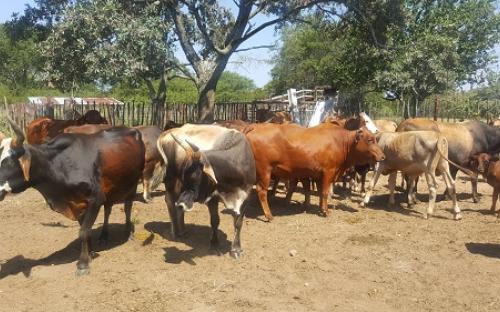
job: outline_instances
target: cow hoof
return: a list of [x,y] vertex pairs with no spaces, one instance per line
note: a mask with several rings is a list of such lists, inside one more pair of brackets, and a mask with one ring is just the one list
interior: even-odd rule
[[454,220],[461,220],[462,218],[462,214],[460,213],[458,213],[454,215]]
[[474,203],[478,203],[479,201],[480,200],[476,197],[473,197],[473,201]]
[[87,268],[78,268],[75,273],[77,277],[87,275],[89,275],[90,271],[89,267],[85,267]]
[[231,257],[235,259],[239,259],[243,254],[243,250],[231,250],[230,253]]
[[428,220],[429,216],[426,212],[423,216],[424,219],[427,220]]
[[271,215],[267,216],[266,215],[266,220],[267,222],[271,222],[272,221],[274,217]]
[[150,197],[148,198],[144,198],[144,202],[146,203],[150,203],[154,200]]
[[367,202],[366,204],[363,200],[360,204],[360,206],[364,208],[365,207],[367,206]]

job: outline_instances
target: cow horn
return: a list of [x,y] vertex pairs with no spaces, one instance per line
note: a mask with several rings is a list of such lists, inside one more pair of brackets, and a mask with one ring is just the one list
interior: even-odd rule
[[23,143],[25,139],[24,133],[20,127],[8,116],[7,117],[7,118],[16,136],[14,141],[13,139],[13,147],[22,147]]
[[172,133],[170,134],[173,139],[185,150],[189,157],[192,157],[194,153],[194,152],[190,145],[185,142],[184,142],[179,139]]
[[193,157],[195,160],[199,160],[201,158],[201,154],[198,147],[193,143],[189,142],[186,138],[185,142],[190,146],[194,153],[193,152]]

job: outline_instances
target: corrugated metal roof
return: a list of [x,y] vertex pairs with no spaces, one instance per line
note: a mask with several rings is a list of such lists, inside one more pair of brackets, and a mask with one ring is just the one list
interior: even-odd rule
[[73,97],[75,98],[63,97],[50,97],[36,96],[28,97],[28,101],[36,105],[52,106],[59,105],[70,104],[72,103],[82,105],[93,105],[94,103],[97,105],[123,105],[124,103],[120,101],[113,98],[101,98],[95,97],[87,98]]

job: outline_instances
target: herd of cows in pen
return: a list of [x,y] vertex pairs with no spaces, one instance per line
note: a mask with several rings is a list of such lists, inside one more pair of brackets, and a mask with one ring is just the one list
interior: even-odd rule
[[[207,204],[210,216],[211,234],[209,248],[220,253],[218,232],[220,201],[234,218],[234,237],[231,244],[230,255],[238,259],[242,253],[240,234],[249,196],[254,190],[267,221],[274,219],[267,199],[281,180],[287,185],[287,200],[292,196],[299,181],[302,185],[305,197],[304,207],[308,210],[311,192],[318,191],[320,213],[326,217],[331,213],[327,205],[335,182],[348,182],[363,190],[364,197],[361,206],[370,205],[371,194],[381,175],[389,175],[389,204],[395,204],[394,193],[398,171],[404,179],[408,204],[416,203],[415,187],[419,180],[427,184],[429,192],[428,206],[423,215],[426,219],[433,216],[439,180],[446,184],[446,196],[456,221],[463,218],[455,187],[457,172],[461,171],[471,178],[473,202],[478,201],[477,182],[480,173],[493,188],[491,212],[495,213],[500,187],[500,126],[476,121],[449,123],[417,118],[405,120],[399,124],[386,120],[372,120],[363,113],[351,118],[328,118],[317,127],[305,128],[281,118],[272,120],[277,122],[249,123],[239,120],[217,122],[213,124],[195,124],[177,125],[170,122],[164,130],[154,126],[124,127],[112,127],[95,111],[90,111],[78,120],[64,121],[42,117],[29,124],[25,131],[8,119],[15,134],[12,138],[0,135],[0,201],[9,193],[21,193],[31,187],[40,192],[51,209],[80,224],[81,253],[77,262],[77,275],[88,275],[92,254],[91,230],[101,208],[104,207],[104,221],[99,240],[105,243],[108,239],[108,226],[111,209],[114,204],[123,202],[126,219],[125,230],[128,236],[133,233],[132,204],[136,197],[137,185],[142,181],[144,202],[151,202],[151,193],[163,182],[165,186],[165,200],[171,223],[172,238],[187,234],[183,215],[192,209],[195,202]],[[371,170],[375,172],[365,189],[366,173]]]

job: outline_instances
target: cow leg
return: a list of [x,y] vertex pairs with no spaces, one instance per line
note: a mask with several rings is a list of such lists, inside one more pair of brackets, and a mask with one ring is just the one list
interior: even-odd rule
[[[278,187],[280,181],[279,178],[274,178],[273,181],[273,187],[271,191],[271,196],[276,196],[277,191],[277,187]],[[287,192],[287,196],[288,198],[288,194]]]
[[449,171],[444,170],[443,173],[443,178],[445,182],[448,194],[450,195],[452,200],[454,213],[454,220],[458,220],[462,219],[462,217],[460,209],[457,202],[456,191],[455,182],[452,178],[449,172]]
[[415,180],[416,180],[414,176],[412,176],[406,175],[407,191],[407,203],[408,207],[410,207],[414,204],[413,200],[414,194],[414,190]]
[[389,192],[390,190],[389,203],[390,205],[394,205],[395,203],[394,192],[396,183],[397,175],[397,171],[390,174],[388,180]]
[[212,231],[210,243],[210,250],[215,252],[218,256],[222,254],[219,249],[218,233],[218,229],[220,221],[218,210],[218,202],[219,202],[218,198],[212,198],[207,204],[209,210],[211,227]]
[[427,219],[431,216],[433,215],[435,205],[437,190],[437,183],[436,178],[434,174],[434,172],[426,172],[425,175],[429,190],[429,202],[428,206],[427,211],[424,215],[424,218]]
[[380,176],[382,170],[382,166],[379,166],[374,175],[374,176],[370,182],[368,189],[365,195],[365,197],[362,203],[361,204],[363,207],[367,205],[369,203],[372,192]]
[[238,215],[235,211],[233,214],[234,227],[235,231],[235,235],[232,244],[230,253],[232,257],[236,259],[240,258],[243,252],[242,248],[241,250],[240,234],[246,209],[246,203],[243,203],[243,204],[240,209],[240,213]]
[[127,199],[124,203],[124,210],[126,219],[125,226],[125,234],[128,238],[129,240],[133,240],[134,227],[131,221],[131,216],[133,201],[129,199]]
[[307,210],[310,204],[311,180],[309,179],[302,179],[301,182],[303,186],[305,198],[304,205],[304,211],[308,211]]
[[474,177],[471,177],[472,193],[473,202],[476,203],[480,202],[479,201],[479,197],[477,187],[478,181],[478,177],[476,173]]
[[273,217],[273,216],[270,210],[267,197],[267,192],[270,181],[270,169],[266,171],[268,172],[263,172],[257,176],[260,176],[260,181],[257,182],[256,186],[256,190],[263,210],[266,218],[268,221],[272,221]]
[[361,192],[363,195],[366,191],[365,187],[367,171],[364,171],[361,175]]
[[331,177],[330,175],[324,174],[321,182],[320,201],[320,207],[322,212],[325,217],[327,217],[329,213],[328,206],[328,202],[329,188],[331,184],[335,183],[336,180]]
[[151,192],[151,186],[150,179],[143,178],[143,198],[146,203],[148,203],[152,201]]
[[81,252],[80,257],[77,263],[77,268],[76,275],[79,276],[88,274],[90,272],[89,265],[91,258],[90,252],[91,250],[91,230],[94,223],[98,214],[100,206],[92,203],[87,211],[82,217],[80,229],[79,237],[81,241]]
[[108,241],[108,237],[109,231],[108,233],[109,223],[109,218],[112,208],[112,204],[110,204],[106,203],[105,205],[104,203],[104,221],[100,236],[98,240],[99,244],[106,244]]
[[174,204],[172,197],[172,191],[167,190],[165,193],[165,200],[169,214],[171,222],[171,236],[175,239],[184,235],[185,234],[184,213],[183,209],[177,209]]
[[495,213],[496,209],[496,203],[497,203],[500,191],[500,188],[497,187],[493,189],[492,202],[492,204],[490,210],[493,213]]
[[292,179],[288,181],[288,186],[285,201],[287,204],[290,203],[292,197],[294,192],[296,191],[297,183],[298,183],[298,179]]

